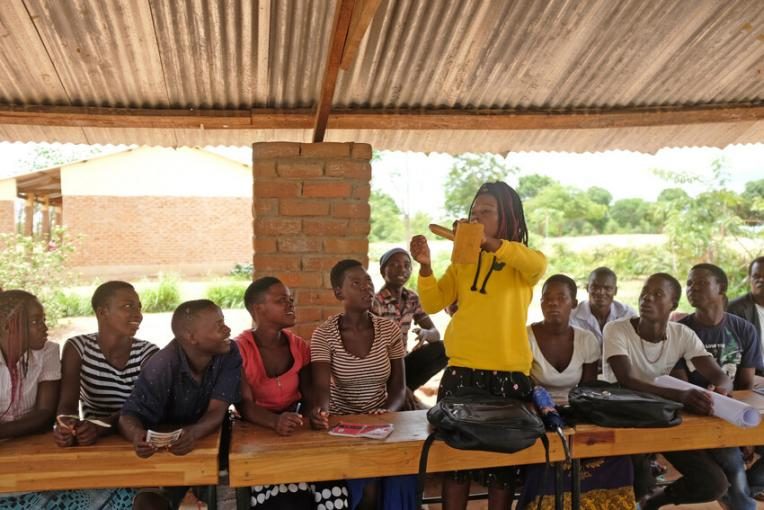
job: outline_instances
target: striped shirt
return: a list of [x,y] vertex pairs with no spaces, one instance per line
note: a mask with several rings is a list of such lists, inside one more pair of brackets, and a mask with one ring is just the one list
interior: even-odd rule
[[80,383],[80,399],[84,418],[108,416],[120,410],[132,391],[134,384],[137,379],[143,362],[159,350],[153,343],[133,338],[129,359],[124,368],[120,370],[109,364],[102,352],[97,341],[97,332],[73,337],[67,340],[67,344],[71,344],[80,356],[81,360]]
[[391,373],[391,360],[404,358],[405,351],[401,338],[400,328],[393,321],[370,314],[374,331],[374,337],[370,351],[365,357],[360,358],[348,352],[345,348],[340,334],[339,323],[342,313],[331,317],[314,331],[311,342],[311,362],[329,362],[331,371],[330,402],[329,411],[333,414],[344,414],[365,413],[384,407],[387,397],[387,383]]

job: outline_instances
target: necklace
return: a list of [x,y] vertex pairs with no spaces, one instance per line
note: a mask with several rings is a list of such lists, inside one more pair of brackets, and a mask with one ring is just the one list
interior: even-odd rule
[[661,346],[657,357],[653,360],[650,359],[647,354],[644,345],[645,342],[653,343],[643,337],[639,331],[638,322],[636,324],[632,323],[635,330],[640,340],[640,346],[644,357],[649,364],[655,364],[659,360],[660,360],[664,352],[665,347],[667,339],[665,332],[663,337],[659,339]]

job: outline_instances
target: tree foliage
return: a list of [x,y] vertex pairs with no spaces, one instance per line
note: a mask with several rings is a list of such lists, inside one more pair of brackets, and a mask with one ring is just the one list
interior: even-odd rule
[[369,200],[371,212],[369,241],[373,242],[382,241],[397,241],[403,238],[404,228],[402,212],[394,200],[390,195],[379,190],[373,189]]
[[487,182],[504,181],[511,175],[518,172],[519,168],[508,166],[503,158],[493,154],[471,154],[467,153],[456,157],[444,184],[445,198],[445,210],[453,218],[466,218],[469,213],[468,209],[475,194],[481,185]]

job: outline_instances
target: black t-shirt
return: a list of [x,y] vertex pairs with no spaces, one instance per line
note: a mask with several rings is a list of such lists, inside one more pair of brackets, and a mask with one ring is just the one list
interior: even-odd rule
[[[723,319],[718,325],[710,326],[699,323],[696,318],[695,314],[691,314],[678,321],[693,330],[703,343],[706,349],[714,358],[725,373],[734,381],[738,368],[747,368],[762,369],[762,362],[761,347],[754,327],[748,322],[734,315],[725,313]],[[704,387],[708,386],[709,382],[695,370],[690,371],[686,365],[683,367],[688,369],[689,379],[691,383]]]

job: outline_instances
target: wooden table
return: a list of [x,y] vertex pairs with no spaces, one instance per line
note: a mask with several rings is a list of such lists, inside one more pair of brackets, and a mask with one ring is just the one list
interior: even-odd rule
[[[764,421],[757,428],[741,428],[715,417],[705,417],[683,413],[681,424],[674,427],[649,429],[641,428],[611,428],[579,423],[575,428],[575,433],[571,439],[572,456],[577,459],[641,453],[654,453],[764,444]],[[759,410],[764,412],[764,397],[751,391],[734,392],[734,398],[748,403]]]
[[[310,481],[345,479],[417,473],[422,445],[430,431],[425,411],[411,411],[373,416],[357,415],[344,417],[334,416],[329,419],[331,424],[344,420],[357,423],[393,423],[395,428],[392,434],[384,440],[330,436],[326,431],[314,431],[307,426],[288,437],[279,436],[271,430],[240,421],[234,422],[229,459],[229,481],[231,487]],[[435,472],[509,465],[519,465],[545,462],[544,449],[540,441],[530,448],[511,454],[459,450],[451,448],[441,441],[436,441],[430,450],[427,472]],[[550,448],[550,461],[555,462],[564,460],[563,444],[555,434],[549,434]]]
[[90,488],[214,485],[218,483],[218,453],[220,441],[220,431],[197,442],[193,451],[184,456],[177,456],[165,451],[159,452],[147,459],[137,457],[130,442],[117,435],[105,437],[93,446],[62,448],[56,446],[51,433],[36,435],[0,442],[0,493],[6,492]]

